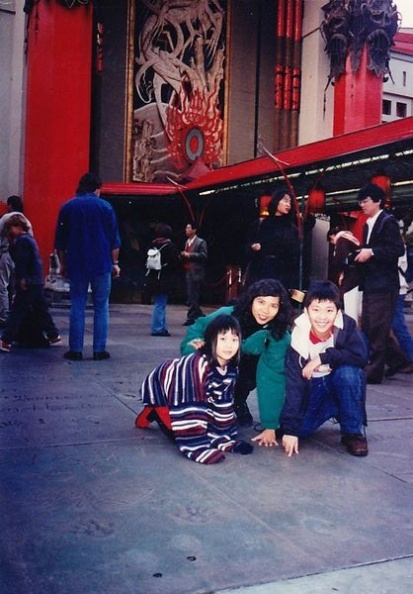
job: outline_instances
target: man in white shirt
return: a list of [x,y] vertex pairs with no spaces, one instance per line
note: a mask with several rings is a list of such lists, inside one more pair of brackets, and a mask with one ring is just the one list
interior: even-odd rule
[[369,362],[366,368],[367,383],[374,384],[381,384],[384,374],[387,343],[397,302],[399,287],[398,259],[404,252],[404,246],[400,237],[399,226],[394,216],[387,213],[383,210],[385,195],[384,191],[374,184],[368,184],[358,193],[358,201],[362,211],[369,217],[363,229],[363,239],[362,248],[355,259],[361,266],[361,277],[360,288],[363,292],[361,324],[361,329],[364,333],[369,343]]

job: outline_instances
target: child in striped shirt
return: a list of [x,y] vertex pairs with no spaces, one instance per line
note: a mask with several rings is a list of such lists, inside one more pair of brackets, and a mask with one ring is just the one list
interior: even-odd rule
[[156,367],[145,379],[141,388],[141,394],[144,406],[135,423],[138,428],[148,427],[152,421],[157,421],[161,428],[176,444],[183,455],[190,459],[203,464],[213,464],[225,459],[225,452],[249,454],[253,451],[253,446],[245,442],[236,440],[237,431],[233,403],[234,388],[238,373],[241,333],[238,321],[230,315],[218,315],[206,328],[204,345],[194,353],[177,359],[165,361]]

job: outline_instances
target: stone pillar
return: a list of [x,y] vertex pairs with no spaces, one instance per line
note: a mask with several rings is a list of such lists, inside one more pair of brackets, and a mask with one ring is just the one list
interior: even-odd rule
[[53,250],[56,221],[59,208],[68,198],[74,195],[79,177],[89,169],[89,154],[91,107],[91,84],[93,19],[92,6],[75,5],[70,9],[54,0],[42,1],[35,4],[28,18],[26,120],[25,129],[24,201],[25,213],[32,223],[45,266],[48,261],[48,254]]
[[383,82],[382,77],[378,77],[375,73],[367,68],[367,50],[364,48],[360,65],[356,73],[352,74],[348,57],[345,72],[335,84],[334,91],[334,109],[333,136],[360,130],[373,126],[381,124],[382,112],[382,88]]

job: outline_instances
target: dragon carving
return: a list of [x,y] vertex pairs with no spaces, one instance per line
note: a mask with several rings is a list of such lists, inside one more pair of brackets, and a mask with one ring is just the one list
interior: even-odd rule
[[320,27],[321,33],[325,41],[325,50],[330,60],[330,71],[327,86],[332,81],[337,81],[341,75],[345,72],[347,57],[350,56],[351,71],[355,73],[359,68],[362,54],[365,46],[367,50],[368,62],[367,67],[378,76],[391,76],[389,67],[390,51],[401,17],[393,0],[331,0],[321,8],[324,12],[324,19]]
[[[192,154],[202,157],[206,163],[211,165],[219,161],[222,151],[221,142],[222,120],[219,107],[221,86],[224,78],[223,62],[224,54],[224,12],[219,0],[142,0],[141,4],[146,8],[146,14],[138,34],[136,58],[135,88],[140,106],[135,110],[136,130],[138,135],[134,137],[133,179],[141,181],[159,181],[166,177],[178,178],[179,173],[175,169],[183,169],[192,163],[185,150],[185,136],[192,127],[198,129],[193,141],[201,140],[202,151],[195,148]],[[143,142],[139,135],[142,130],[152,130],[151,134]]]

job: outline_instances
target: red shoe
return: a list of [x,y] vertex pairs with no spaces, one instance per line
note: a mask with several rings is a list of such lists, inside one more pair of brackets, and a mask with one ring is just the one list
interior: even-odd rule
[[158,406],[154,407],[147,404],[138,415],[135,421],[135,426],[138,428],[147,428],[152,422],[156,421],[162,431],[166,436],[174,441],[170,416],[168,407],[164,406]]
[[150,406],[144,406],[143,410],[140,412],[136,418],[135,422],[135,426],[138,428],[147,428],[155,419],[153,414],[154,408]]

